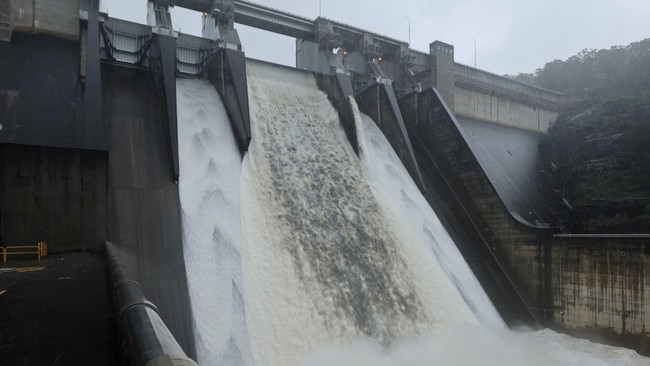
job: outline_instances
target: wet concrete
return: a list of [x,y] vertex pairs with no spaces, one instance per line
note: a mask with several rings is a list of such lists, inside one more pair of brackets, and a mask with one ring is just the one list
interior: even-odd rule
[[120,361],[106,276],[106,263],[104,255],[87,252],[66,252],[58,254],[50,254],[39,261],[35,258],[13,256],[0,265],[0,365],[119,365]]
[[545,194],[550,191],[539,172],[550,168],[539,157],[539,146],[544,138],[544,134],[511,127],[463,117],[456,117],[462,130],[463,137],[509,212],[519,221],[526,225],[535,226],[544,226],[549,225],[556,227],[560,224]]

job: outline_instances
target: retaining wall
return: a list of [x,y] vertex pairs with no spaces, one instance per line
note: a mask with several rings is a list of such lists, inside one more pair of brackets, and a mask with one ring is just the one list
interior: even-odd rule
[[553,308],[548,310],[553,312],[555,328],[584,337],[633,348],[646,355],[650,355],[650,290],[646,287],[650,280],[648,257],[650,244],[650,235],[640,236],[626,235],[592,236],[554,236],[552,256]]

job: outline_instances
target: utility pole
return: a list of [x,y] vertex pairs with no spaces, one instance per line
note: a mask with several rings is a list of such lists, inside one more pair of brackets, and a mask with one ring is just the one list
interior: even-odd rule
[[322,15],[322,0],[319,0],[319,17],[323,16]]

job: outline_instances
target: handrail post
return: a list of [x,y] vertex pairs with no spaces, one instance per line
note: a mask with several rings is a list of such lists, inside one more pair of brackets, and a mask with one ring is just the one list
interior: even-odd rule
[[38,247],[40,254],[40,256],[47,256],[47,242],[43,241],[42,242],[38,242]]
[[[47,255],[47,242],[38,242],[37,245],[25,245],[23,246],[19,245],[0,247],[0,251],[2,252],[3,262],[7,262],[8,255],[23,255],[36,254],[39,262],[40,262],[42,257]],[[35,249],[35,251],[30,251]]]

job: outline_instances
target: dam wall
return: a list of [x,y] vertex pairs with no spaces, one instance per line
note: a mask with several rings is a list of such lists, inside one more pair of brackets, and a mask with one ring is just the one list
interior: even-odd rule
[[441,97],[433,88],[419,93],[414,93],[401,100],[401,106],[410,136],[413,136],[414,146],[428,184],[426,197],[443,222],[483,286],[506,322],[510,325],[540,321],[542,316],[543,290],[545,286],[542,235],[536,230],[522,225],[510,214],[464,139],[460,127]]
[[[420,83],[423,88],[435,87],[441,95],[446,104],[456,116],[474,119],[532,131],[546,132],[572,98],[564,94],[517,81],[509,77],[499,75],[473,67],[454,62],[454,46],[443,42],[437,41],[430,44],[429,67],[431,71],[418,71],[415,77]],[[426,57],[415,52],[414,60],[426,60]]]
[[108,204],[109,210],[107,239],[117,245],[122,252],[126,264],[143,287],[146,296],[158,306],[162,318],[181,346],[190,357],[194,357],[194,349],[188,291],[183,256],[178,188],[173,172],[173,161],[170,156],[168,119],[163,87],[154,88],[155,80],[161,76],[150,71],[104,65],[102,69],[102,81],[104,100],[104,121],[108,128],[109,161],[108,166]]
[[557,118],[567,102],[567,97],[563,94],[526,84],[501,76],[464,65],[456,63],[453,71],[455,80],[454,103],[454,113],[458,116],[463,116],[497,123],[528,130],[546,132],[550,126]]
[[98,151],[0,143],[0,214],[1,218],[0,245],[32,245],[43,240],[49,242],[49,252],[61,252],[75,250],[94,250],[99,249],[101,241],[105,239],[107,230],[107,202],[106,198],[107,180],[107,152]]
[[80,41],[67,40],[50,35],[15,32],[11,42],[0,42],[0,66],[2,70],[0,77],[0,142],[26,145],[71,148],[82,148],[104,150],[105,146],[91,144],[96,138],[84,139],[84,130],[92,131],[94,135],[103,136],[103,129],[84,125],[82,110],[83,102],[84,85],[80,79]]
[[[80,0],[61,0],[54,1],[44,0],[2,0],[0,3],[0,22],[5,23],[4,32],[0,33],[0,39],[9,40],[13,31],[54,34],[59,37],[71,39],[79,39],[79,16]],[[81,0],[84,3],[90,0]]]
[[[304,40],[296,40],[296,66],[300,68],[324,74],[332,74],[334,70],[351,74],[355,84],[367,83],[370,78],[387,78],[391,83],[399,97],[413,90],[420,90],[435,87],[441,95],[446,104],[455,115],[522,129],[530,131],[547,132],[566,105],[573,101],[572,97],[553,91],[528,84],[503,76],[455,62],[454,57],[454,46],[440,41],[431,42],[428,53],[409,49],[407,44],[400,44],[389,50],[386,46],[373,52],[369,51],[373,43],[373,34],[365,34],[360,39],[348,44],[344,41],[337,54],[333,55],[317,43]],[[377,60],[381,51],[381,61],[377,62],[384,75],[374,75],[370,60]],[[331,61],[338,58],[337,63]],[[332,35],[331,31],[325,35]]]
[[650,335],[648,331],[650,324],[650,292],[647,287],[650,282],[648,271],[648,258],[650,243],[650,235],[555,235],[552,240],[552,285],[553,307],[547,311],[552,314],[553,327],[573,335],[584,337],[597,341],[633,348],[645,355],[650,354]]
[[0,41],[0,143],[1,154],[0,177],[2,184],[0,191],[0,211],[2,215],[2,245],[14,245],[48,241],[50,252],[85,249],[92,250],[101,247],[107,231],[106,170],[108,158],[106,146],[103,142],[104,132],[103,126],[88,126],[83,118],[84,84],[79,77],[80,69],[80,42],[43,33],[27,33],[16,31],[11,42]]
[[[161,316],[187,354],[193,357],[195,351],[182,247],[180,209],[174,162],[175,121],[175,98],[166,98],[174,92],[165,87],[162,62],[152,62],[152,67],[126,67],[109,63],[99,64],[99,45],[83,44],[92,37],[92,24],[81,28],[77,17],[75,32],[91,36],[75,39],[45,32],[23,32],[15,29],[9,42],[0,40],[0,179],[1,240],[3,245],[23,245],[47,240],[50,253],[80,250],[103,251],[103,243],[109,239],[120,248],[130,269],[142,285],[147,297],[159,307]],[[152,57],[161,59],[160,47],[153,42]],[[76,7],[72,14],[80,14]],[[95,36],[99,39],[95,23]],[[95,8],[94,20],[98,21]]]
[[545,223],[535,220],[525,212],[527,205],[534,210],[541,211],[534,200],[526,204],[504,200],[498,191],[500,184],[485,167],[472,149],[468,132],[475,133],[471,126],[460,124],[441,101],[441,97],[434,89],[405,96],[400,103],[427,188],[425,196],[438,215],[495,305],[510,326],[520,323],[537,324],[598,342],[602,342],[632,348],[645,355],[650,354],[647,315],[650,311],[646,286],[648,280],[647,257],[650,234],[607,235],[553,234],[560,229],[553,223]]
[[[245,152],[250,136],[247,126],[245,89],[226,84],[232,81],[224,57],[205,64],[186,55],[209,54],[213,49],[201,48],[210,40],[199,39],[175,64],[169,60],[170,48],[178,48],[184,36],[159,44],[146,26],[138,27],[143,33],[134,37],[149,53],[128,53],[133,60],[111,58],[109,45],[99,42],[94,49],[87,43],[100,31],[79,30],[79,9],[62,2],[70,15],[61,28],[45,20],[58,14],[37,7],[48,2],[4,1],[0,1],[0,12],[13,14],[9,19],[0,17],[0,29],[11,29],[10,37],[0,42],[0,208],[2,245],[48,240],[51,253],[72,250],[100,250],[105,240],[113,241],[123,252],[126,262],[147,295],[160,308],[162,317],[189,357],[194,357],[192,322],[183,256],[177,179],[178,175],[174,97],[169,70],[181,76],[210,78],[221,93],[239,94],[232,109],[240,116],[240,149]],[[647,237],[570,237],[552,234],[559,229],[543,220],[545,215],[531,215],[525,207],[509,204],[500,193],[488,168],[481,164],[460,119],[544,134],[568,101],[566,96],[453,62],[453,48],[440,46],[427,54],[414,52],[412,69],[424,92],[408,94],[398,102],[415,158],[408,155],[403,134],[394,124],[383,130],[391,139],[398,139],[403,149],[397,153],[419,165],[425,195],[508,324],[535,323],[648,351],[646,280]],[[348,139],[355,145],[347,96],[354,93],[354,84],[343,87],[324,77],[330,77],[329,68],[318,82],[347,122]],[[399,78],[408,74],[399,60],[406,50],[396,47],[381,66],[394,81],[398,100],[411,81]],[[374,110],[380,123],[394,110],[373,86],[360,104],[369,115]],[[360,51],[348,57],[356,63],[367,63],[367,55]],[[22,18],[14,19],[18,3],[25,4]],[[101,67],[96,53],[102,52]],[[244,59],[242,53],[232,60]]]

